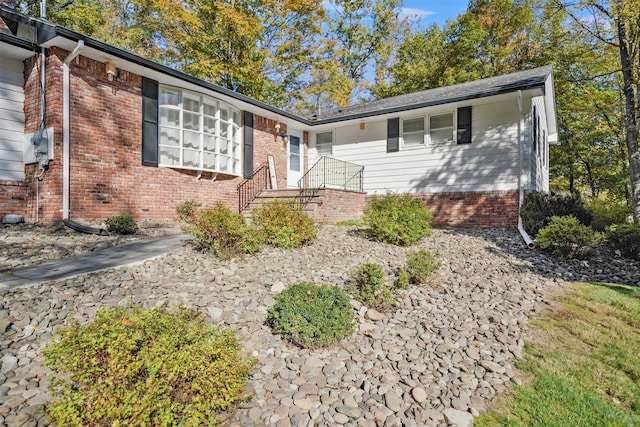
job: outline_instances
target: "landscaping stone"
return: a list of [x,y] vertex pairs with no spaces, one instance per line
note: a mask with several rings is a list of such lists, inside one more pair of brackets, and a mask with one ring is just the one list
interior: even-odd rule
[[[285,251],[266,248],[259,254],[222,262],[187,246],[153,260],[65,280],[0,292],[0,350],[3,355],[0,376],[0,415],[6,424],[25,419],[24,425],[47,425],[43,414],[33,410],[52,401],[48,389],[51,373],[44,365],[42,350],[51,340],[60,326],[92,320],[98,309],[136,303],[146,307],[180,304],[200,311],[209,321],[233,328],[243,344],[244,356],[257,358],[257,364],[248,381],[247,390],[256,394],[251,402],[238,408],[229,425],[348,425],[352,426],[472,424],[474,415],[484,410],[486,402],[514,381],[513,363],[525,344],[528,319],[547,306],[546,296],[583,270],[598,269],[600,281],[611,282],[615,274],[623,279],[639,272],[638,263],[629,262],[615,271],[604,263],[572,266],[572,262],[554,263],[545,256],[525,248],[516,230],[434,230],[434,234],[409,249],[381,244],[358,237],[353,228],[324,225],[319,231],[319,241],[303,248]],[[421,249],[441,253],[443,265],[430,286],[414,286],[399,293],[397,306],[383,314],[352,301],[357,329],[350,337],[325,349],[300,349],[284,341],[264,323],[276,293],[295,283],[305,281],[344,286],[350,271],[367,262],[381,263],[390,275],[405,263],[407,253]],[[22,224],[0,228],[0,270],[38,264],[48,257],[55,259],[92,251],[100,244],[115,244],[123,241]]]

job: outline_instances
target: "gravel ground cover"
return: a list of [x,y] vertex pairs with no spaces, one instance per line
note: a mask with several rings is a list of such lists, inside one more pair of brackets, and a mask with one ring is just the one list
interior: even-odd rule
[[[252,401],[238,409],[228,424],[243,426],[423,426],[469,425],[490,399],[518,380],[513,366],[525,343],[528,319],[545,307],[549,293],[561,291],[565,279],[639,284],[640,263],[604,255],[589,261],[553,262],[543,255],[525,248],[518,233],[511,230],[435,230],[433,236],[408,249],[367,241],[353,227],[323,226],[317,242],[307,247],[285,251],[268,248],[254,256],[222,262],[187,246],[154,260],[112,270],[0,293],[0,424],[32,426],[48,424],[41,408],[52,398],[48,391],[49,371],[43,364],[41,349],[49,343],[57,328],[73,319],[88,322],[99,308],[138,303],[148,307],[181,303],[204,312],[210,321],[236,329],[247,356],[258,358],[258,363],[249,380],[248,389],[256,393]],[[274,302],[274,295],[294,283],[306,281],[344,286],[350,271],[366,262],[382,263],[389,276],[405,264],[407,253],[420,249],[441,252],[443,265],[432,286],[414,287],[401,293],[396,311],[381,313],[352,302],[358,325],[353,336],[325,350],[302,350],[280,340],[265,324],[266,313]],[[0,263],[6,270],[7,260],[20,258],[22,266],[82,253],[126,240],[74,234],[43,238],[42,230],[23,226],[0,229],[1,254]],[[178,231],[177,227],[164,224],[143,232],[153,235]]]

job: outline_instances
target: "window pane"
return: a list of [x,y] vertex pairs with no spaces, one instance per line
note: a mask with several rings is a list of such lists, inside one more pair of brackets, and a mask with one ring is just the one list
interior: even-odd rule
[[194,113],[184,112],[183,115],[183,127],[186,129],[198,130],[200,129],[199,122],[199,115]]
[[215,134],[215,124],[216,120],[214,119],[205,117],[204,120],[204,132],[207,133]]
[[161,89],[159,97],[159,105],[179,106],[180,100],[180,92],[175,90],[165,89]]
[[316,147],[320,155],[332,154],[332,132],[326,132],[324,133],[320,133],[316,135]]
[[289,146],[289,150],[291,155],[299,155],[300,151],[300,138],[291,136],[290,139]]
[[220,136],[224,138],[228,138],[229,137],[228,126],[226,123],[221,123],[220,126]]
[[184,166],[191,167],[199,167],[199,162],[200,152],[195,150],[189,150],[185,149],[183,155],[184,156],[183,161]]
[[185,95],[183,101],[183,109],[186,111],[190,111],[199,113],[200,111],[200,102],[199,98],[191,97],[187,95]]
[[223,120],[227,121],[228,119],[228,112],[227,108],[221,108],[220,111],[220,119]]
[[200,146],[200,135],[198,132],[194,132],[188,131],[185,130],[183,136],[183,146],[186,148],[193,148],[198,149]]
[[240,113],[239,111],[235,111],[234,109],[233,114],[233,122],[235,125],[239,125],[241,124]]
[[214,152],[216,148],[216,137],[212,135],[206,135],[206,133],[203,137],[204,150]]
[[214,117],[215,117],[217,108],[214,103],[213,105],[205,102],[204,109],[204,114]]
[[229,154],[229,140],[222,138],[220,140],[220,154],[225,154],[225,155]]
[[163,165],[176,166],[180,164],[180,159],[179,155],[180,149],[178,148],[172,148],[168,147],[160,146],[160,156],[159,163]]
[[449,129],[438,130],[432,131],[430,133],[430,138],[432,143],[438,143],[449,142],[453,141],[453,129],[451,128]]
[[289,166],[291,171],[300,171],[300,156],[296,154],[292,154],[291,156],[290,154],[290,164]]
[[403,133],[422,132],[424,132],[424,119],[422,118],[419,118],[415,119],[403,120]]
[[179,147],[180,145],[180,130],[176,129],[167,128],[161,127],[160,130],[159,144],[162,145],[174,146]]
[[421,130],[421,132],[405,133],[403,135],[403,139],[404,145],[419,145],[424,143],[424,134]]
[[220,156],[220,163],[219,170],[223,172],[225,172],[229,171],[229,165],[228,167],[229,159],[227,156]]
[[216,163],[215,165],[216,159],[216,154],[207,152],[204,152],[203,155],[204,163],[203,167],[206,169],[216,169]]
[[166,108],[160,108],[160,126],[166,126],[179,127],[180,123],[180,114],[179,110],[170,109]]
[[453,116],[452,112],[447,114],[434,116],[430,116],[430,129],[437,129],[444,128],[453,127]]

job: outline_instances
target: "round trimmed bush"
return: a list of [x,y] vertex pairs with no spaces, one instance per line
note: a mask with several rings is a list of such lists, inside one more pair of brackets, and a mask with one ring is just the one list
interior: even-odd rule
[[107,219],[104,221],[107,229],[111,233],[123,235],[135,234],[138,229],[138,225],[136,221],[132,215],[128,214],[124,214],[120,215],[116,215]]
[[365,232],[369,237],[375,240],[400,246],[408,246],[416,243],[425,237],[431,234],[431,224],[433,216],[421,199],[407,194],[400,195],[390,194],[383,197],[373,199],[365,210],[363,220],[368,227]]
[[396,301],[390,289],[386,284],[386,276],[382,265],[375,263],[365,263],[358,268],[350,272],[350,280],[347,289],[355,299],[368,307],[384,310],[390,307]]
[[314,221],[294,202],[289,203],[276,200],[252,211],[252,222],[257,229],[263,236],[265,242],[270,245],[278,248],[287,249],[300,247],[311,243],[316,240],[316,229]]
[[150,310],[134,306],[99,311],[94,321],[82,326],[77,322],[68,327],[61,327],[51,345],[44,349],[47,365],[55,372],[51,384],[52,394],[57,397],[47,408],[49,420],[57,425],[144,426],[178,426],[217,425],[232,406],[246,400],[245,389],[248,376],[255,362],[243,360],[239,343],[230,330],[223,331],[206,322],[197,312],[181,308],[175,313],[159,308]]
[[533,236],[537,236],[538,232],[549,224],[553,216],[573,216],[583,225],[590,226],[592,219],[592,213],[585,207],[581,198],[577,195],[570,194],[564,195],[552,193],[538,192],[531,192],[526,195],[520,210],[523,226],[528,233]]
[[603,234],[595,231],[590,227],[584,225],[576,218],[572,216],[553,216],[548,225],[539,231],[537,237],[537,243],[542,250],[556,256],[560,256],[568,258],[580,258],[585,256],[599,244],[603,239]]
[[430,279],[440,268],[442,264],[439,258],[441,254],[437,253],[432,253],[421,249],[420,251],[414,252],[408,255],[407,264],[407,271],[410,277],[410,282],[419,285],[425,285],[429,283]]
[[354,331],[354,316],[348,295],[339,287],[324,285],[316,285],[312,283],[299,283],[291,286],[276,296],[274,305],[268,313],[267,321],[272,327],[274,332],[281,335],[285,339],[301,347],[314,348],[327,346],[351,335]]

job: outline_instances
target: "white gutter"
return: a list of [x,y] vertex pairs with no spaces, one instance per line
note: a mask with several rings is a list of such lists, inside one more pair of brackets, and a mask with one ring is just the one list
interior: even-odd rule
[[[524,144],[523,140],[524,118],[522,100],[522,91],[518,89],[517,94],[518,105],[520,116],[520,121],[518,129],[519,160],[520,161],[519,188],[519,212],[522,206],[524,199],[524,155],[523,148]],[[529,249],[535,248],[535,242],[529,235],[524,228],[522,222],[522,218],[518,212],[518,230]]]
[[77,57],[84,46],[84,40],[79,40],[77,45],[73,51],[64,59],[63,64],[63,220],[69,218],[70,182],[70,76],[69,65],[74,58]]

